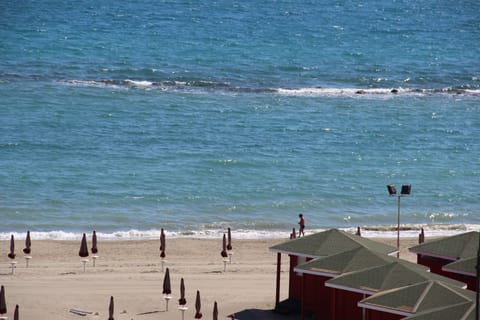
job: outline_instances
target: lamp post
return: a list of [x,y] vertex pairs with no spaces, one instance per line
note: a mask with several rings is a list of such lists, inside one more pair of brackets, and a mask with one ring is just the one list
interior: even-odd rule
[[[409,184],[407,185],[402,185],[401,191],[400,193],[397,197],[397,204],[398,208],[397,217],[397,250],[398,250],[397,254],[397,258],[399,258],[400,254],[400,198],[403,196],[410,195],[411,191],[411,185]],[[390,196],[395,196],[397,195],[397,191],[395,185],[391,184],[387,185],[387,187]]]
[[476,282],[477,280],[476,293],[476,311],[475,318],[476,320],[480,320],[480,235],[479,237],[479,242],[477,252],[477,256],[476,273],[477,277]]

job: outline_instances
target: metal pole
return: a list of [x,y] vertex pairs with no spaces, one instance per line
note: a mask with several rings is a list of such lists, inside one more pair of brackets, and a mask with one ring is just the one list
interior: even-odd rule
[[479,241],[477,255],[477,266],[476,264],[477,280],[476,278],[477,283],[476,302],[476,315],[475,319],[480,320],[480,274],[480,234],[479,236]]
[[397,250],[398,248],[397,254],[397,258],[401,257],[400,256],[400,200],[401,196],[399,194],[398,199],[398,204],[397,223]]
[[275,305],[276,309],[278,307],[280,298],[280,282],[281,264],[281,252],[277,253],[277,263],[276,282],[276,290]]

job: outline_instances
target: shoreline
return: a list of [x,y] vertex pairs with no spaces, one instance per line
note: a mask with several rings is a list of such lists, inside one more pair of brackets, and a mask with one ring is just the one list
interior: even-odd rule
[[[172,238],[166,237],[166,255],[163,273],[158,240],[144,240],[98,241],[98,257],[94,268],[91,254],[84,270],[78,253],[81,241],[51,240],[32,241],[32,252],[27,269],[21,245],[16,246],[16,267],[11,275],[10,261],[7,257],[9,241],[0,241],[1,254],[0,261],[0,284],[5,286],[8,318],[13,318],[14,305],[19,304],[21,318],[51,319],[105,319],[108,315],[108,304],[111,295],[115,300],[115,319],[142,320],[156,319],[179,320],[181,316],[178,306],[180,279],[184,277],[187,303],[186,319],[193,318],[195,313],[195,295],[197,290],[201,292],[202,313],[206,319],[212,318],[213,302],[217,301],[220,319],[247,309],[259,309],[266,310],[274,308],[275,290],[276,255],[268,248],[289,239],[232,239],[233,253],[231,262],[224,263],[220,253],[222,249],[222,239]],[[288,257],[282,254],[280,300],[288,297]],[[172,293],[168,312],[162,290],[165,268],[169,268],[171,280]],[[401,238],[401,259],[413,260],[416,256],[408,252],[408,247],[418,244],[418,238]],[[396,238],[378,238],[374,240],[396,245]],[[84,316],[72,313],[70,308],[92,312]]]
[[[417,237],[423,227],[427,237],[434,237],[449,236],[470,231],[476,231],[480,229],[480,225],[472,224],[460,224],[402,224],[400,227],[400,237],[403,238]],[[159,240],[160,228],[157,229],[141,230],[134,229],[106,232],[96,229],[98,239],[105,241],[146,240]],[[265,239],[288,239],[292,229],[273,230],[261,229],[238,229],[232,228],[232,236],[238,239],[254,240]],[[227,226],[223,228],[198,230],[176,230],[164,229],[168,238],[183,239],[193,238],[202,239],[217,239],[222,236],[226,232]],[[93,230],[79,231],[41,231],[31,230],[31,234],[32,240],[45,240],[76,241],[81,239],[83,232],[86,232],[87,236],[91,236]],[[369,225],[367,226],[360,226],[362,235],[371,238],[397,238],[397,225]],[[24,241],[26,234],[26,230],[24,231],[0,232],[0,241],[9,241],[12,234],[16,241]],[[331,228],[316,228],[312,229],[306,228],[306,235],[324,231]],[[337,227],[338,229],[355,234],[357,227],[350,226],[348,227]],[[296,231],[298,233],[298,226],[293,225]]]

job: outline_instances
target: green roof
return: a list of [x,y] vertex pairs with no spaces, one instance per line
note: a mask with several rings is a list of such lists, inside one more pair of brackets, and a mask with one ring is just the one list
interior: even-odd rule
[[329,229],[329,230],[299,238],[289,240],[283,243],[270,247],[271,251],[299,256],[312,257],[312,258],[328,256],[360,247],[364,247],[376,252],[383,254],[390,254],[396,252],[396,248],[376,241],[336,229]]
[[476,277],[477,273],[476,269],[477,261],[478,260],[477,256],[473,256],[475,257],[466,258],[455,261],[448,264],[442,267],[442,270],[465,275],[472,276]]
[[366,294],[372,294],[383,291],[401,287],[430,280],[437,280],[445,282],[458,287],[465,287],[464,283],[436,274],[429,272],[425,266],[419,265],[400,259],[394,259],[394,261],[378,266],[365,269],[344,274],[325,282],[326,286],[349,291],[358,292]]
[[416,246],[409,248],[410,251],[419,254],[451,260],[456,260],[462,258],[472,257],[477,255],[479,243],[479,233],[475,231],[464,233],[452,236],[425,242]]
[[402,320],[475,320],[475,303],[466,302],[451,306],[442,307],[417,313]]
[[[409,316],[423,312],[433,312],[439,308],[449,306],[455,306],[466,303],[472,303],[476,298],[476,293],[472,291],[459,288],[455,286],[451,286],[442,281],[427,281],[382,292],[362,300],[357,304],[361,307],[378,310],[390,313]],[[449,318],[452,320],[456,318]]]
[[397,259],[384,254],[380,254],[364,247],[357,247],[357,248],[328,256],[315,259],[300,265],[295,268],[296,272],[302,273],[322,275],[331,277],[348,272],[359,270],[385,264]]

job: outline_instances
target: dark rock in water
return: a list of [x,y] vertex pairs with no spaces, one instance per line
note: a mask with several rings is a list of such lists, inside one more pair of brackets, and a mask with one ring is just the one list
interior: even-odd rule
[[363,90],[358,90],[354,93],[359,94],[364,94],[367,93]]
[[398,93],[398,89],[393,89],[392,88],[391,93],[396,94]]

